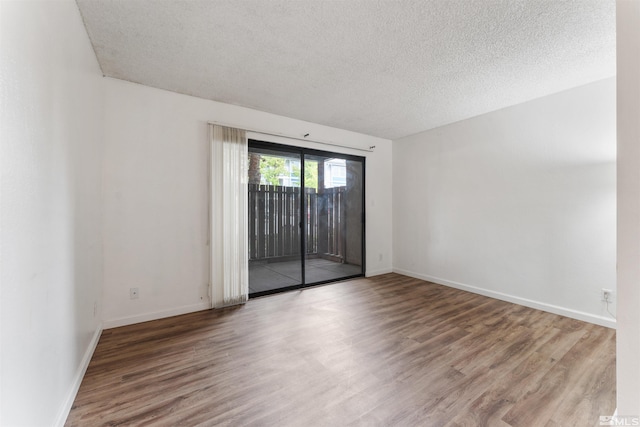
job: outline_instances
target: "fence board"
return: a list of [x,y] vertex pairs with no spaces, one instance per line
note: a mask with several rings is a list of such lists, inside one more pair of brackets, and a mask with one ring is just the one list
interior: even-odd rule
[[274,186],[268,186],[268,194],[267,198],[268,200],[266,217],[267,221],[267,248],[266,257],[274,257],[276,253],[275,248],[275,237],[274,228],[275,220],[274,197]]
[[259,191],[256,198],[257,204],[257,225],[258,223],[257,232],[257,239],[258,245],[256,255],[256,259],[261,259],[266,258],[265,248],[266,246],[266,221],[264,220],[266,217],[266,211],[265,207],[266,195],[267,193],[263,191]]
[[299,189],[296,189],[293,194],[292,201],[292,223],[291,225],[293,233],[292,246],[291,250],[292,254],[300,255],[300,240],[300,225],[299,227],[300,219],[300,204]]
[[249,184],[248,186],[249,190],[248,195],[248,216],[249,222],[248,226],[249,238],[249,259],[255,259],[257,254],[257,240],[256,221],[257,217],[256,212],[256,200],[257,194],[256,190],[257,184]]
[[[306,232],[306,254],[325,254],[344,259],[346,246],[346,228],[345,187],[328,188],[318,194],[315,189],[305,189],[305,194],[301,196],[299,187],[277,186],[250,184],[248,197],[249,225],[249,260],[256,260],[299,255],[301,247],[301,231]],[[305,197],[305,212],[300,212],[300,197]],[[307,222],[305,229],[301,230],[300,225],[304,215]]]

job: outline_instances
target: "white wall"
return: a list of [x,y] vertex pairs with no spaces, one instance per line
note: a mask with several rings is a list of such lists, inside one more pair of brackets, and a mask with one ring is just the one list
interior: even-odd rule
[[640,233],[640,2],[636,0],[618,0],[617,5],[617,71],[618,163],[618,294],[619,306],[617,328],[617,414],[631,416],[640,416]]
[[64,422],[85,368],[100,333],[99,312],[94,315],[94,305],[100,306],[102,283],[101,211],[101,162],[103,138],[103,87],[102,76],[74,1],[0,1],[1,161],[1,216],[0,225],[1,299],[0,426],[41,426],[60,425]]
[[616,288],[616,174],[615,80],[611,78],[395,141],[393,147],[394,271],[609,326],[615,324],[600,300],[600,288]]
[[[310,134],[310,138],[340,142],[346,145],[365,148],[376,144],[376,152],[368,153],[346,149],[334,150],[359,155],[366,154],[367,228],[367,275],[391,271],[391,147],[390,141],[252,110],[155,89],[113,79],[106,79],[106,105],[104,172],[104,312],[105,328],[209,308],[207,293],[209,249],[206,245],[208,229],[208,148],[207,121],[218,121],[235,126],[296,135]],[[263,137],[269,140],[330,150],[330,147],[274,137]],[[129,299],[130,287],[139,287],[139,299]]]

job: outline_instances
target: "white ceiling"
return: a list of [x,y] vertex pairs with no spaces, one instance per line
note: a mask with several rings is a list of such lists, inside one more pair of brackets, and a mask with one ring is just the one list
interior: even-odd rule
[[155,87],[390,139],[394,139],[615,75],[615,0],[366,0],[332,1],[308,0],[77,0],[104,75]]

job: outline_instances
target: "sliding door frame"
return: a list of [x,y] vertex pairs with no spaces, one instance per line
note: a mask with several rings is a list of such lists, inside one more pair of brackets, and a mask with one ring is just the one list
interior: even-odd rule
[[364,277],[366,272],[366,217],[365,213],[366,205],[365,201],[366,185],[366,175],[365,171],[366,161],[366,157],[289,145],[270,142],[249,138],[248,143],[249,153],[252,148],[259,149],[275,150],[300,155],[300,189],[301,195],[299,208],[301,213],[306,212],[305,181],[305,156],[320,156],[343,159],[353,161],[361,162],[362,166],[362,197],[361,204],[362,208],[361,229],[361,251],[362,255],[361,264],[361,273],[347,276],[336,279],[332,279],[306,284],[306,278],[307,219],[306,215],[300,214],[301,220],[299,227],[301,231],[300,235],[301,267],[301,284],[253,293],[249,293],[249,298],[253,298],[287,291],[322,285],[349,279],[360,277]]

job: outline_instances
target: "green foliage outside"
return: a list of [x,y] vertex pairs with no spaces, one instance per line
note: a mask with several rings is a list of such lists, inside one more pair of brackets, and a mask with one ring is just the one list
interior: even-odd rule
[[[285,158],[261,155],[260,168],[261,180],[264,184],[273,185],[280,185],[280,178],[284,176],[289,176]],[[317,161],[305,161],[305,187],[318,189],[318,165]],[[299,165],[294,163],[291,169],[291,176],[297,178],[299,183],[301,173]]]
[[[318,186],[318,161],[305,161],[305,188],[313,188],[317,190]],[[300,171],[298,167],[294,167],[294,173],[297,173],[297,176],[300,176]]]
[[268,185],[279,185],[279,177],[287,174],[287,170],[285,164],[285,159],[281,158],[262,155],[260,163],[260,171],[262,182]]

